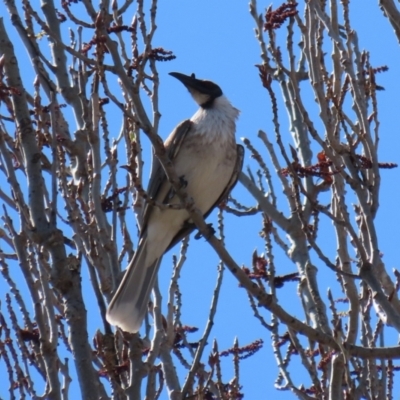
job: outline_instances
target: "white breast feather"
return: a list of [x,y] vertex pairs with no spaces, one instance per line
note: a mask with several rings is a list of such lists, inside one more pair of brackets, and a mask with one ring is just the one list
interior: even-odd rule
[[205,135],[204,140],[207,142],[211,142],[218,138],[215,136],[219,136],[218,140],[232,140],[234,137],[236,128],[235,125],[235,121],[239,114],[239,110],[232,106],[228,99],[224,96],[220,96],[214,100],[213,107],[204,109],[200,108],[190,120],[196,125],[194,130],[196,134]]

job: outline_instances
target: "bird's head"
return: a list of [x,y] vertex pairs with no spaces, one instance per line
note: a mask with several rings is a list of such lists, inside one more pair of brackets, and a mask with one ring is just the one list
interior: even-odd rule
[[189,91],[197,104],[203,108],[210,108],[212,105],[215,99],[223,95],[221,88],[213,82],[206,80],[201,80],[197,79],[193,73],[189,76],[181,73],[175,72],[171,72],[170,75],[174,77],[183,83]]

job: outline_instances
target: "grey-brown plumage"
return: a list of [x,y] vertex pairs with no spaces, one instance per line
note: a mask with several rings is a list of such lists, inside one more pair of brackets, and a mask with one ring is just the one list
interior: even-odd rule
[[[242,146],[236,144],[235,140],[236,120],[239,113],[223,95],[220,87],[209,81],[198,80],[193,76],[189,76],[178,73],[170,73],[186,86],[200,107],[194,116],[178,125],[165,142],[166,152],[173,163],[176,173],[187,183],[186,190],[205,217],[223,200],[227,197],[237,180],[242,167],[244,150]],[[140,238],[137,250],[107,310],[107,321],[126,331],[135,332],[139,330],[147,310],[150,293],[154,285],[162,255],[195,228],[186,210],[163,209],[149,204],[145,208]],[[179,204],[180,200],[173,191],[170,184],[158,159],[154,157],[148,189],[148,195],[160,203]]]

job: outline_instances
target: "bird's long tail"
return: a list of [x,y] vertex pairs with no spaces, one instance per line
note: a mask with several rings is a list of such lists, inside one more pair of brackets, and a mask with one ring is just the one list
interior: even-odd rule
[[139,330],[148,308],[149,296],[155,282],[159,265],[159,259],[153,260],[151,256],[149,257],[148,251],[147,238],[143,238],[124,275],[123,279],[108,308],[106,316],[109,323],[116,325],[125,331],[135,333]]

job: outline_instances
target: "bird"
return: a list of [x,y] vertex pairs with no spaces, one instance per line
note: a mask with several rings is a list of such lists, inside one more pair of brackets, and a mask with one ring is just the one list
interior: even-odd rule
[[[214,208],[227,198],[237,181],[243,165],[244,148],[235,141],[236,121],[240,113],[224,95],[220,87],[211,81],[197,79],[194,74],[188,75],[171,71],[171,76],[179,80],[188,90],[199,107],[198,111],[191,118],[180,123],[164,142],[166,152],[174,167],[176,172],[189,196],[194,200],[195,207],[200,210],[205,218],[211,213]],[[140,230],[138,246],[108,307],[106,317],[109,323],[117,326],[124,331],[135,333],[139,331],[147,311],[151,292],[154,286],[162,255],[194,230],[195,226],[185,208],[158,207],[156,203],[173,204],[180,204],[180,199],[174,191],[159,160],[153,155],[152,167],[147,192],[149,197],[156,201],[146,203],[143,213],[143,222]]]

